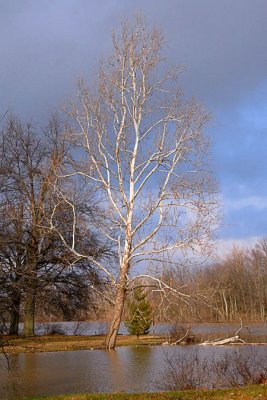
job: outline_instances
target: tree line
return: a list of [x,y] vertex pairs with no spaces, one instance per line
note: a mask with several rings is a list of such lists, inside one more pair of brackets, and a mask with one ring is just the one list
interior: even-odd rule
[[267,238],[262,238],[251,249],[234,247],[231,251],[218,261],[209,263],[201,267],[173,269],[167,269],[159,278],[169,286],[183,291],[188,297],[184,299],[174,297],[170,291],[168,295],[151,291],[151,300],[154,305],[155,318],[166,321],[187,322],[191,321],[210,322],[237,322],[241,320],[249,322],[266,322],[267,318]]

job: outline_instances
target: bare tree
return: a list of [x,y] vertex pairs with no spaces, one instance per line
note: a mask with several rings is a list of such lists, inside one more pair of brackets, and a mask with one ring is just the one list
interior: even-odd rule
[[[63,142],[59,143],[58,138],[59,125],[56,119],[51,120],[49,130],[50,138],[46,142],[34,132],[33,127],[29,124],[25,126],[17,119],[11,116],[1,134],[0,150],[1,154],[1,169],[0,173],[1,185],[1,223],[3,227],[1,234],[1,268],[7,272],[6,276],[9,283],[9,297],[11,301],[11,318],[10,333],[17,333],[18,329],[20,303],[22,294],[24,298],[24,334],[28,336],[34,334],[34,321],[35,307],[38,283],[38,272],[45,257],[50,256],[55,238],[51,232],[47,233],[42,227],[44,220],[53,209],[52,199],[54,188],[57,183],[56,171],[63,161],[64,147]],[[59,258],[59,250],[56,258]]]
[[252,277],[251,281],[254,283],[252,285],[251,296],[254,295],[253,304],[253,308],[257,310],[254,315],[260,315],[261,321],[266,321],[267,309],[267,238],[264,238],[259,241],[251,252],[251,263]]
[[[94,222],[95,229],[110,241],[116,249],[119,261],[116,270],[109,265],[91,260],[108,278],[116,288],[116,295],[113,318],[107,340],[107,349],[114,349],[123,311],[127,290],[135,278],[134,267],[141,263],[154,263],[159,266],[171,262],[177,251],[186,249],[203,250],[209,241],[214,226],[216,201],[214,195],[214,186],[209,169],[208,142],[203,132],[209,117],[205,110],[193,99],[185,100],[177,84],[179,70],[173,69],[165,73],[162,52],[164,41],[160,30],[156,28],[149,30],[143,17],[137,17],[133,25],[123,21],[121,32],[113,35],[113,54],[105,61],[101,62],[96,84],[90,89],[83,81],[79,82],[77,97],[70,105],[67,111],[72,123],[71,138],[79,150],[73,155],[72,168],[65,176],[80,176],[95,193],[98,204],[102,209],[102,218],[98,217]],[[70,247],[77,254],[74,235]],[[73,206],[72,211],[75,222],[75,210]],[[51,228],[55,228],[51,219]],[[65,236],[58,232],[63,240]]]
[[[56,117],[52,118],[45,132],[38,132],[29,124],[25,126],[17,119],[11,116],[0,136],[0,150],[1,154],[0,177],[1,186],[0,197],[0,275],[4,282],[2,299],[3,309],[9,310],[10,320],[9,334],[17,334],[20,312],[23,308],[24,336],[34,335],[34,320],[36,308],[36,304],[47,311],[50,305],[50,312],[64,308],[65,315],[79,306],[87,293],[88,301],[92,298],[89,294],[91,282],[96,287],[100,287],[100,277],[86,258],[78,257],[64,245],[56,233],[45,228],[52,214],[54,223],[68,237],[72,235],[73,220],[69,214],[69,208],[65,201],[57,205],[57,211],[55,215],[54,205],[58,198],[58,191],[63,192],[62,182],[59,182],[58,175],[67,152],[66,142],[61,134],[60,122]],[[78,250],[95,259],[110,256],[109,248],[103,244],[97,239],[97,235],[92,233],[89,228],[88,219],[92,213],[96,213],[96,208],[89,204],[90,196],[84,203],[82,194],[79,187],[69,182],[64,186],[64,192],[73,193],[77,213],[76,228],[75,232]]]
[[23,206],[13,207],[11,205],[7,205],[7,201],[4,201],[4,196],[2,196],[0,207],[1,222],[0,223],[0,276],[2,292],[2,316],[6,315],[6,320],[10,320],[9,331],[9,335],[18,334],[20,310],[24,282],[25,262],[25,254],[23,242],[23,225],[22,220]]

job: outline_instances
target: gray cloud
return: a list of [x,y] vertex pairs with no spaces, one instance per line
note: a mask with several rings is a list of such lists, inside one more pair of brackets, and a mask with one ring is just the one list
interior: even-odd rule
[[[187,64],[188,70],[182,77],[181,84],[188,95],[194,94],[215,113],[214,127],[210,129],[214,142],[214,155],[216,171],[225,199],[236,199],[246,196],[267,195],[266,174],[267,146],[267,26],[266,22],[267,2],[263,0],[139,0],[132,1],[112,0],[50,0],[0,0],[0,80],[1,84],[0,99],[0,113],[9,108],[26,119],[32,118],[36,122],[43,122],[53,110],[75,91],[75,78],[81,73],[90,79],[95,71],[99,57],[108,53],[111,47],[110,36],[112,29],[117,29],[121,17],[131,18],[139,9],[147,18],[148,22],[161,25],[167,40],[166,54],[171,64]],[[263,217],[263,211],[256,211],[251,207],[226,211],[227,236],[242,235],[243,228],[238,229],[234,221],[244,221],[245,226],[251,226],[251,235],[262,235],[267,229],[267,221]],[[245,223],[253,217],[253,225]]]
[[53,104],[73,88],[74,77],[78,74],[92,71],[99,56],[109,50],[111,30],[117,27],[121,16],[131,17],[137,10],[142,10],[150,22],[155,22],[162,26],[168,40],[168,55],[173,63],[184,63],[188,65],[188,71],[183,78],[183,84],[187,92],[197,95],[213,109],[228,105],[238,101],[251,90],[266,81],[267,59],[266,43],[267,31],[266,17],[267,3],[263,0],[200,0],[159,0],[155,2],[151,0],[130,2],[112,1],[57,0],[49,2],[43,0],[27,1],[14,0],[9,2],[2,0],[0,17],[1,51],[0,75],[5,84],[1,96],[1,107],[7,103],[18,108],[24,102],[24,109],[37,107],[36,100],[31,104],[32,100],[41,95],[45,104]]

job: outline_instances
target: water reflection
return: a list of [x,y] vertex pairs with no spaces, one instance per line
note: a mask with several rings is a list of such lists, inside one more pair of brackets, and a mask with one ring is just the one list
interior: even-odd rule
[[[227,351],[234,351],[247,352],[250,346],[215,347],[211,346],[204,347],[196,346],[152,346],[140,347],[121,347],[115,351],[107,352],[103,350],[86,350],[66,352],[40,353],[12,355],[10,359],[11,373],[2,365],[0,372],[0,398],[9,400],[24,396],[32,396],[53,394],[85,392],[140,392],[157,390],[156,383],[164,368],[164,360],[166,352],[173,355],[193,352],[197,349],[201,357],[209,359],[220,357]],[[259,346],[258,351],[267,358],[267,346]]]
[[[128,382],[129,390],[133,392],[138,391],[146,391],[147,387],[147,382],[151,382],[151,371],[153,364],[153,356],[155,356],[155,352],[153,352],[153,347],[147,346],[149,347],[131,347],[127,353],[128,378]],[[141,382],[143,382],[143,386],[140,385]]]
[[111,376],[111,380],[114,393],[115,392],[119,392],[123,390],[126,378],[125,373],[125,367],[122,362],[120,355],[121,354],[114,350],[109,352],[108,353],[108,357],[110,365]]

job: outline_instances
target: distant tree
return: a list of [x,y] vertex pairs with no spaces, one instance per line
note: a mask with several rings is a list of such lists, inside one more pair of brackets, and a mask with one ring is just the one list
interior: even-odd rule
[[155,316],[157,320],[164,320],[184,322],[195,321],[237,322],[242,321],[265,322],[267,314],[267,238],[261,238],[251,249],[233,246],[231,250],[221,258],[219,256],[216,262],[184,270],[165,269],[159,276],[161,282],[179,290],[188,295],[184,300],[190,300],[190,306],[176,297],[170,292],[168,296],[163,296],[160,290],[152,291],[151,300],[154,309],[158,312]]
[[128,316],[126,320],[125,319],[125,324],[128,331],[131,335],[136,335],[137,337],[148,334],[151,326],[152,320],[152,312],[150,304],[147,298],[147,294],[140,288],[136,288],[134,291],[133,298],[130,304],[129,303]]

